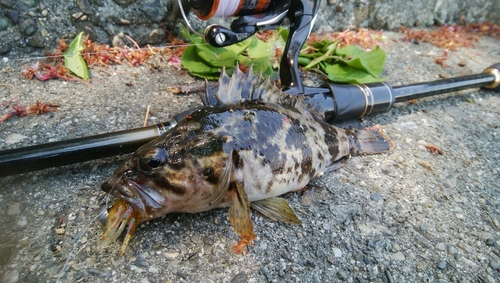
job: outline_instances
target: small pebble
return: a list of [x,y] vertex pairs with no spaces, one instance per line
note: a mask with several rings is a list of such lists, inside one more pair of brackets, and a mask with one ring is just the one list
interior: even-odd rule
[[382,197],[382,193],[381,192],[377,192],[375,193],[370,196],[371,200],[376,201],[374,202],[378,202]]
[[10,205],[9,205],[7,209],[7,215],[16,215],[20,214],[21,210],[21,206],[20,203],[14,203]]
[[312,275],[312,282],[315,283],[320,283],[322,282],[318,275],[315,273]]
[[[12,49],[13,48],[9,45],[3,45],[5,46],[0,46],[0,55],[7,55]],[[8,58],[7,57],[3,57],[3,62],[6,63],[8,62]]]
[[342,251],[338,248],[333,248],[333,252],[335,257],[338,258],[342,257]]
[[337,274],[337,277],[341,280],[347,280],[348,278],[348,277],[347,273],[343,270],[338,270],[336,276]]
[[26,136],[19,134],[18,134],[15,133],[8,136],[7,137],[4,142],[8,145],[17,143],[22,141],[22,140],[27,138]]
[[437,250],[444,251],[446,250],[446,245],[443,243],[438,243],[435,247]]
[[437,266],[440,270],[445,270],[447,266],[447,262],[445,261],[440,261]]
[[492,247],[496,245],[496,244],[495,240],[491,238],[487,238],[485,241],[486,245],[488,246],[492,246]]
[[416,268],[417,272],[421,272],[423,269],[424,271],[424,269],[426,265],[424,261],[419,261],[418,263],[417,261]]
[[396,251],[400,251],[400,246],[396,243],[395,242],[392,246],[392,248]]
[[329,231],[331,229],[329,224],[325,222],[323,224],[323,229],[327,231]]
[[397,261],[401,261],[405,260],[405,255],[401,252],[399,250],[399,252],[392,254],[393,259]]
[[500,267],[500,265],[498,261],[492,260],[490,262],[490,267],[494,270],[498,270]]
[[454,255],[452,254],[456,254],[458,251],[454,246],[450,245],[448,247],[448,253]]
[[241,272],[237,274],[231,279],[230,283],[246,283],[248,280],[248,276],[245,272]]

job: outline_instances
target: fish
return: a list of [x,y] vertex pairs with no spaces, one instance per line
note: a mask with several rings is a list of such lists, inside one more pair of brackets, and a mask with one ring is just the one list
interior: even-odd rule
[[290,224],[301,223],[286,200],[278,197],[286,193],[301,190],[312,180],[343,166],[351,156],[386,153],[392,149],[392,144],[378,127],[362,129],[342,129],[327,123],[322,115],[301,95],[288,95],[260,73],[256,75],[251,68],[245,74],[237,67],[230,78],[223,69],[217,88],[206,83],[206,91],[200,96],[204,105],[161,136],[145,144],[119,166],[107,182],[100,187],[118,199],[109,212],[102,239],[104,245],[111,243],[126,229],[126,235],[119,251],[122,256],[138,224],[172,213],[196,213],[229,206],[228,217],[240,240],[232,249],[236,254],[248,252],[247,245],[252,245],[256,237],[251,216],[252,209],[272,220]]

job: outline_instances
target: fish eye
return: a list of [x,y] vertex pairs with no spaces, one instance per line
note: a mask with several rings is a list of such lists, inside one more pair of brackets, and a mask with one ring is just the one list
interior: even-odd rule
[[161,148],[154,148],[150,150],[144,155],[144,156],[139,159],[139,165],[143,172],[149,172],[153,170],[162,166],[165,162],[167,158],[167,151]]

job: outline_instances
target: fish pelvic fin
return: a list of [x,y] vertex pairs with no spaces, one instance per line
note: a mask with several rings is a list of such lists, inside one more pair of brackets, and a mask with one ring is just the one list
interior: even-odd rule
[[256,238],[254,231],[253,224],[251,220],[250,205],[245,191],[241,182],[235,182],[231,184],[233,196],[232,204],[230,205],[229,212],[229,219],[235,230],[241,237],[241,239],[233,248],[234,253],[238,254],[242,254],[247,252],[246,246],[249,244],[253,246],[253,242]]
[[286,200],[281,198],[273,197],[274,198],[263,199],[265,200],[256,201],[251,203],[251,207],[263,215],[274,221],[280,221],[284,223],[293,224],[300,224],[301,222],[295,214],[291,208]]
[[382,131],[380,125],[376,125],[374,126],[359,130],[360,129],[347,129],[346,133],[349,137],[352,155],[361,155],[378,154],[390,152],[392,150],[393,146],[392,142],[388,139]]

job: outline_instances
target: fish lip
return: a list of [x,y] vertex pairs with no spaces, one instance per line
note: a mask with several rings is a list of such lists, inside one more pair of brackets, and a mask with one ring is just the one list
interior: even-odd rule
[[131,205],[142,218],[150,219],[155,216],[156,212],[160,210],[165,202],[165,198],[158,192],[155,189],[148,185],[137,181],[128,179],[123,182],[116,187],[115,195],[116,195]]

